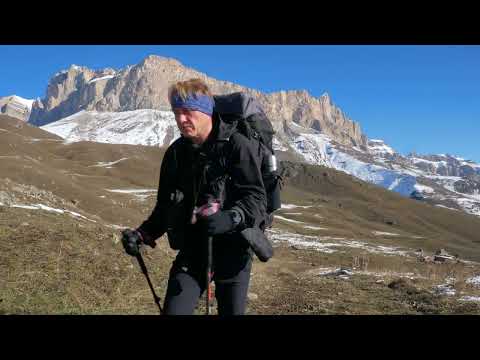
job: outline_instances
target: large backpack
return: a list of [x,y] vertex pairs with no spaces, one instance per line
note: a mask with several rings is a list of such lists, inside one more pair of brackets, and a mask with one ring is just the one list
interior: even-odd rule
[[266,115],[258,101],[253,97],[243,92],[237,92],[226,95],[218,95],[214,96],[215,106],[215,111],[221,116],[222,120],[231,123],[235,123],[237,129],[249,139],[253,137],[259,141],[261,150],[262,160],[261,172],[267,196],[267,217],[265,226],[270,227],[273,220],[273,212],[281,207],[280,191],[281,189],[281,178],[277,169],[277,164],[273,146],[273,138],[274,132],[272,124]]

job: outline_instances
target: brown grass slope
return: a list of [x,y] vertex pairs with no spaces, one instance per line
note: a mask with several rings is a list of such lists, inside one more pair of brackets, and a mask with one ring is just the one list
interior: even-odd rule
[[[0,274],[0,313],[156,314],[156,309],[145,281],[136,262],[125,254],[118,240],[118,230],[109,225],[136,226],[150,214],[155,202],[155,191],[144,199],[134,195],[109,192],[105,189],[156,189],[163,149],[141,146],[103,144],[86,142],[65,144],[56,136],[16,120],[0,116],[0,201],[5,205],[24,205],[41,204],[82,214],[90,220],[47,211],[0,206]],[[437,266],[399,257],[365,253],[356,249],[330,254],[305,249],[295,250],[284,244],[276,244],[276,256],[266,264],[255,261],[252,278],[248,310],[249,314],[402,313],[479,313],[476,305],[433,296],[429,289],[454,273],[464,278],[479,271],[473,265]],[[319,230],[306,229],[302,224],[276,219],[274,229],[316,236],[334,236],[373,243],[434,250],[441,247],[472,260],[479,260],[478,239],[480,219],[458,212],[434,207],[404,198],[331,169],[285,162],[285,187],[282,195],[285,204],[316,205],[310,208],[281,209],[277,214],[323,228]],[[311,271],[320,266],[351,266],[354,257],[369,256],[369,269],[382,272],[414,272],[425,279],[391,289],[387,285],[394,275],[387,277],[382,285],[375,278],[359,275],[346,282],[312,275]],[[163,238],[155,249],[144,249],[145,259],[158,293],[163,298],[169,266],[175,255]],[[395,232],[398,236],[374,236],[372,231]],[[108,167],[95,166],[100,162],[108,163],[127,158]],[[475,289],[468,287],[469,294],[475,294]]]
[[480,261],[480,218],[461,212],[438,207],[403,197],[398,194],[359,180],[351,176],[329,168],[284,162],[284,175],[287,179],[287,187],[284,193],[284,199],[297,204],[300,198],[303,203],[322,205],[317,212],[326,219],[319,223],[338,230],[342,229],[345,234],[353,238],[372,238],[372,231],[378,231],[399,234],[385,239],[407,247],[423,248],[432,251],[440,248],[444,248],[463,257],[476,261]]
[[[54,135],[50,136],[48,132],[17,121],[19,127],[11,126],[12,119],[1,117],[0,122],[0,178],[9,179],[12,183],[31,185],[54,194],[65,201],[61,204],[74,211],[91,215],[95,221],[103,221],[114,224],[127,224],[138,223],[148,212],[146,208],[151,207],[156,195],[153,191],[146,201],[150,205],[145,207],[144,202],[132,195],[111,192],[106,189],[148,189],[157,190],[160,162],[163,155],[162,149],[152,147],[125,145],[115,145],[87,142],[65,144]],[[100,163],[114,162],[121,159],[125,159],[111,166],[96,166]],[[32,141],[32,139],[47,139],[44,141]]]

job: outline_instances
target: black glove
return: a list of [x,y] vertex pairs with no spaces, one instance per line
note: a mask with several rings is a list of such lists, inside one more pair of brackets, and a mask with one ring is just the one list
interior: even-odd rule
[[156,243],[154,239],[147,233],[140,228],[136,229],[136,230],[140,235],[141,244],[142,243],[148,245],[153,248],[154,248],[156,247]]
[[122,243],[126,252],[130,255],[132,256],[136,256],[140,253],[139,251],[141,243],[142,243],[141,236],[138,231],[129,229],[127,229],[122,231]]
[[219,211],[209,216],[204,217],[200,217],[199,223],[204,233],[209,236],[223,234],[228,232],[234,229],[240,222],[241,218],[238,212],[234,210],[227,210],[225,211]]
[[126,252],[130,255],[135,256],[139,253],[139,249],[142,244],[146,244],[155,249],[156,244],[154,240],[146,233],[140,229],[134,230],[129,229],[125,229],[122,233],[122,243],[124,247]]
[[240,235],[248,242],[252,249],[255,254],[256,254],[260,261],[265,262],[269,260],[273,255],[274,251],[271,243],[262,230],[256,227],[254,228],[247,228],[240,232]]

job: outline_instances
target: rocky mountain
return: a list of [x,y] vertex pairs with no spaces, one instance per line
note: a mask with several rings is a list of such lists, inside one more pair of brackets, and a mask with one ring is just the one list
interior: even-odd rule
[[480,215],[479,175],[480,165],[464,159],[448,155],[423,155],[411,154],[403,156],[379,139],[367,139],[356,122],[349,119],[332,101],[327,93],[316,99],[304,91],[283,91],[267,94],[229,82],[217,80],[193,69],[184,66],[177,60],[150,55],[137,65],[118,70],[111,69],[93,70],[75,65],[54,75],[48,85],[46,97],[33,103],[29,122],[64,138],[67,143],[85,140],[107,143],[164,146],[169,144],[179,135],[167,99],[167,88],[174,81],[196,77],[203,79],[216,94],[240,91],[250,93],[258,99],[271,119],[276,132],[274,146],[281,159],[285,159],[330,167],[345,172],[363,180],[418,200],[429,201],[433,204]]
[[29,119],[33,102],[34,100],[25,99],[15,95],[4,97],[0,97],[0,114],[6,115],[25,121]]
[[140,63],[117,71],[113,69],[94,70],[75,65],[54,75],[49,82],[45,98],[34,102],[29,122],[39,126],[48,124],[81,111],[114,112],[132,111],[142,109],[168,110],[167,90],[169,85],[175,81],[197,77],[203,79],[217,95],[237,91],[244,91],[253,95],[258,99],[273,122],[274,127],[280,138],[285,138],[291,123],[320,131],[343,144],[365,148],[367,140],[361,131],[359,124],[348,118],[332,101],[327,93],[316,99],[306,91],[283,91],[267,94],[229,82],[211,78],[205,74],[184,66],[178,60],[156,56],[149,56]]

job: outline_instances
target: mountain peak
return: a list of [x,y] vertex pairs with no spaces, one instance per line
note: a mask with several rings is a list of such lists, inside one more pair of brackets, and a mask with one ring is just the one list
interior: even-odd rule
[[329,106],[333,106],[333,102],[330,96],[327,92],[324,92],[319,98],[320,102],[324,104],[328,104]]
[[368,146],[369,152],[370,152],[377,155],[393,155],[395,154],[395,150],[385,143],[385,141],[381,139],[369,139],[368,142]]
[[151,54],[151,55],[146,56],[140,63],[141,66],[150,65],[154,65],[152,66],[162,63],[166,63],[177,66],[182,66],[181,62],[176,59]]

